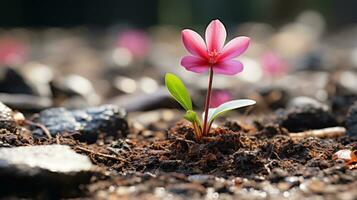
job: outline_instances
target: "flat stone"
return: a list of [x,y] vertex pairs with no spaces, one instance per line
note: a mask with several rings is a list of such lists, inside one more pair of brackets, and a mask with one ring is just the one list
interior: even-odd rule
[[[40,113],[38,118],[33,121],[44,125],[49,131],[51,135],[66,133],[73,133],[77,134],[77,139],[91,143],[96,141],[99,133],[103,133],[109,136],[113,136],[117,138],[125,137],[128,133],[128,123],[126,119],[126,114],[125,110],[115,105],[104,105],[96,107],[91,107],[86,109],[72,110],[68,110],[64,108],[53,108],[45,110]],[[34,135],[43,135],[43,131],[37,127],[32,127]]]
[[16,195],[25,196],[46,192],[51,192],[50,196],[61,196],[62,194],[70,194],[72,193],[67,191],[78,191],[78,186],[81,184],[89,183],[90,178],[95,171],[94,167],[88,157],[77,153],[68,146],[62,145],[45,145],[41,146],[30,146],[10,148],[0,148],[0,195],[10,195],[16,193]]

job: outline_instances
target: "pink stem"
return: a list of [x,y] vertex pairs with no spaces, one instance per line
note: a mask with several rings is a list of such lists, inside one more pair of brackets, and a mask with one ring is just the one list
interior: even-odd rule
[[205,112],[203,126],[203,136],[208,135],[209,131],[208,124],[207,125],[208,117],[209,106],[210,104],[211,94],[213,79],[213,69],[211,65],[209,73],[209,83],[208,87],[207,92],[205,103],[204,112]]

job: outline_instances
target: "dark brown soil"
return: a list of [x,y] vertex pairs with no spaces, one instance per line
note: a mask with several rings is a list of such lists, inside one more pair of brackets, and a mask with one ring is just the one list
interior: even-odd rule
[[[81,188],[78,197],[103,199],[114,198],[147,199],[167,199],[171,196],[180,199],[199,199],[214,195],[224,198],[257,199],[261,197],[280,199],[284,199],[288,192],[290,196],[296,198],[304,196],[314,197],[318,196],[335,199],[343,199],[340,195],[350,195],[351,199],[356,198],[357,176],[356,167],[348,169],[343,161],[332,159],[334,152],[343,149],[357,149],[357,139],[345,136],[334,138],[306,138],[294,139],[289,136],[289,132],[285,129],[273,124],[252,126],[248,125],[241,125],[236,122],[226,122],[224,126],[215,129],[201,141],[195,141],[192,127],[184,121],[178,123],[169,130],[162,131],[154,124],[150,124],[151,134],[145,134],[145,130],[139,131],[133,127],[127,139],[114,140],[108,137],[100,139],[94,144],[81,143],[74,139],[74,135],[62,135],[51,139],[43,138],[33,138],[30,132],[10,133],[4,130],[0,137],[1,146],[14,146],[56,144],[65,144],[70,146],[78,152],[89,156],[94,164],[99,166],[101,173],[92,178],[91,184]],[[273,197],[274,192],[280,191]]]

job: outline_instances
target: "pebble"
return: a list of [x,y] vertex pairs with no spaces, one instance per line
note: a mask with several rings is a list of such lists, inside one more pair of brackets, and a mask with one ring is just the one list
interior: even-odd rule
[[183,195],[192,195],[195,193],[197,193],[204,194],[206,190],[205,191],[205,187],[198,183],[178,183],[180,184],[171,185],[167,187],[167,190],[172,193]]
[[[39,117],[34,120],[34,121],[43,125],[48,129],[51,135],[66,133],[75,133],[76,138],[82,141],[91,143],[96,141],[100,133],[104,133],[108,136],[113,136],[117,138],[127,137],[126,136],[128,133],[128,123],[126,119],[126,114],[125,110],[115,105],[103,105],[96,107],[91,107],[86,109],[72,110],[68,110],[64,108],[53,108],[45,110],[39,113]],[[34,135],[43,135],[43,131],[37,127],[32,127]]]
[[315,178],[312,179],[308,181],[306,181],[300,185],[300,189],[304,192],[308,193],[309,192],[318,193],[320,194],[324,192],[326,188],[326,184],[320,180]]
[[77,191],[79,184],[89,183],[90,178],[96,170],[87,156],[81,155],[72,150],[69,146],[63,145],[44,145],[42,146],[31,146],[8,148],[0,148],[0,186],[0,196],[12,194],[16,193],[16,195],[32,195],[35,193],[41,193],[44,191],[52,191],[51,195],[55,195],[56,196],[72,190]]
[[307,130],[312,129],[318,129],[336,126],[338,124],[329,110],[327,105],[323,104],[312,98],[306,97],[300,96],[302,97],[297,97],[292,99],[285,110],[281,109],[276,112],[277,116],[277,120],[278,124],[292,132],[298,132]]
[[188,181],[193,182],[199,183],[202,184],[215,179],[215,177],[211,175],[207,175],[195,174],[196,175],[192,175],[188,176]]
[[288,104],[288,108],[303,108],[307,106],[310,106],[316,109],[320,109],[328,111],[327,110],[329,109],[328,106],[312,98],[304,96],[299,96],[299,97],[292,98]]

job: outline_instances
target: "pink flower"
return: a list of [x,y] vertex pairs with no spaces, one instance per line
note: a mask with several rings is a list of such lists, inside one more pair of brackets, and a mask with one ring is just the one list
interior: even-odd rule
[[219,106],[224,103],[228,102],[228,101],[232,100],[232,94],[229,92],[225,90],[214,90],[211,95],[210,108],[215,108]]
[[238,73],[243,70],[243,64],[236,60],[232,60],[242,54],[249,46],[250,38],[243,36],[235,38],[229,42],[225,45],[224,45],[226,38],[226,30],[223,24],[218,20],[213,20],[206,29],[205,37],[206,43],[199,34],[192,30],[186,29],[182,31],[182,40],[184,45],[186,49],[191,55],[183,57],[181,61],[181,65],[190,71],[197,73],[202,73],[208,71],[211,66],[214,72],[220,74],[233,75]]
[[126,30],[119,34],[119,35],[117,43],[119,47],[123,47],[127,49],[136,57],[140,59],[145,58],[149,52],[150,40],[148,36],[145,31],[133,29],[128,29],[130,30]]
[[278,76],[283,75],[287,72],[288,64],[279,54],[272,52],[267,52],[262,56],[261,61],[264,72],[266,75],[275,77]]
[[13,38],[4,38],[0,39],[0,65],[17,65],[22,63],[26,60],[27,56],[27,50],[25,44],[24,44],[20,41]]

